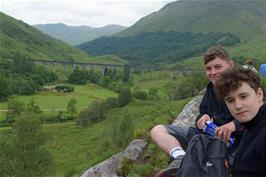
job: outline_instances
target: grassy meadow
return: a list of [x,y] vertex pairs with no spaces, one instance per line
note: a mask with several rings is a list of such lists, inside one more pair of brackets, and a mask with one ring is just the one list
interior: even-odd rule
[[[71,93],[61,93],[54,91],[43,91],[30,95],[15,96],[9,99],[9,101],[1,102],[0,103],[0,109],[5,111],[10,100],[14,100],[26,104],[30,102],[33,99],[36,103],[41,109],[41,110],[46,111],[56,112],[59,110],[65,110],[70,99],[75,98],[77,101],[77,106],[79,110],[83,107],[87,107],[91,101],[95,100],[96,99],[104,99],[108,97],[115,97],[118,95],[114,92],[94,84],[88,84],[84,85],[71,85],[75,87],[75,91]],[[0,121],[4,118],[6,113],[4,112],[0,112]]]
[[[106,132],[110,124],[114,121],[116,122],[120,120],[127,114],[131,115],[133,119],[134,131],[134,138],[143,138],[149,136],[149,130],[155,125],[162,123],[168,123],[181,111],[183,107],[190,99],[184,99],[186,100],[174,101],[135,101],[122,108],[116,108],[111,110],[106,113],[106,118],[102,121],[98,123],[90,125],[85,128],[80,128],[75,125],[76,124],[71,122],[65,123],[44,125],[43,129],[49,136],[49,140],[45,146],[51,153],[56,163],[57,172],[52,176],[57,177],[62,177],[69,176],[76,177],[81,175],[88,168],[102,161],[115,153],[122,151],[123,147],[118,148],[116,147],[107,147],[103,146],[103,141],[106,140],[108,132]],[[0,129],[0,133],[5,133],[11,130],[5,127]]]

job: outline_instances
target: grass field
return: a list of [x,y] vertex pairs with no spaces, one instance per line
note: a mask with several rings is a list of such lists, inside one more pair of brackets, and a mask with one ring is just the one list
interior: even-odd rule
[[[109,97],[116,97],[117,95],[116,93],[94,84],[88,84],[84,85],[72,85],[75,87],[75,91],[71,93],[63,93],[44,91],[39,92],[32,95],[24,96],[15,96],[9,99],[9,101],[4,102],[0,102],[0,109],[5,111],[10,100],[13,100],[21,102],[25,104],[29,103],[32,98],[42,110],[48,109],[52,110],[61,109],[66,109],[69,100],[73,98],[77,99],[77,107],[80,109],[89,105],[90,102],[96,99],[103,99]],[[6,113],[4,112],[0,112],[0,120],[3,119]]]
[[[131,115],[133,119],[134,131],[135,137],[145,136],[149,136],[149,130],[155,125],[162,123],[167,123],[173,119],[182,109],[189,99],[178,101],[136,101],[122,108],[116,108],[111,110],[106,113],[106,119],[96,124],[90,125],[86,128],[79,128],[72,122],[57,124],[44,125],[44,130],[50,137],[46,147],[51,153],[56,163],[57,172],[52,176],[57,177],[63,177],[67,176],[78,177],[88,168],[100,162],[115,153],[121,151],[123,147],[117,148],[107,147],[103,147],[102,143],[106,136],[104,133],[108,126],[113,121],[119,121],[127,114]],[[2,134],[10,130],[10,128],[0,128],[0,133]]]

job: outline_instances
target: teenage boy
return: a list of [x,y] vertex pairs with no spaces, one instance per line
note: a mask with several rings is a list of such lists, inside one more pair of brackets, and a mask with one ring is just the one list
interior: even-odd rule
[[234,62],[229,58],[229,53],[220,46],[216,46],[208,49],[203,58],[205,67],[205,72],[209,81],[210,81],[207,86],[205,94],[201,103],[199,109],[200,114],[197,116],[195,124],[196,128],[192,127],[179,126],[171,125],[158,125],[154,127],[151,131],[151,138],[165,153],[169,154],[171,161],[169,165],[166,169],[160,171],[156,176],[159,177],[174,177],[176,173],[185,154],[185,151],[189,142],[194,135],[201,133],[206,122],[212,119],[215,124],[219,126],[216,132],[216,136],[225,141],[228,141],[231,134],[236,137],[236,145],[240,139],[241,133],[242,128],[239,122],[233,118],[225,104],[224,101],[218,100],[216,96],[214,90],[214,86],[221,73],[225,71],[225,70],[234,66]]
[[242,68],[235,68],[225,71],[218,80],[215,86],[216,91],[218,96],[222,98],[225,102],[232,115],[244,126],[246,130],[236,152],[233,166],[231,168],[233,177],[266,177],[266,105],[263,101],[263,89],[260,84],[260,80],[257,74],[251,70],[247,70]]

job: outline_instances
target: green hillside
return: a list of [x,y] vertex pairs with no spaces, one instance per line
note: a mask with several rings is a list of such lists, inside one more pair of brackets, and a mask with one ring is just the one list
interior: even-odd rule
[[53,38],[45,34],[25,23],[21,21],[15,19],[1,12],[0,13],[0,42],[1,40],[0,54],[1,58],[11,58],[18,52],[23,55],[27,55],[31,58],[41,60],[54,60],[75,61],[87,61],[91,58],[88,54],[61,41]]
[[72,45],[77,45],[86,42],[90,41],[99,37],[112,35],[116,33],[120,32],[126,28],[126,27],[118,25],[108,25],[103,27],[95,28],[90,27],[86,26],[70,26],[61,23],[57,24],[46,24],[34,25],[32,26],[47,34],[51,36],[66,42]]
[[[127,59],[130,63],[137,64],[154,64],[167,65],[175,63],[183,63],[193,58],[200,56],[211,46],[221,44],[230,50],[233,49],[233,54],[240,63],[244,61],[247,57],[258,58],[260,62],[265,60],[265,50],[263,50],[264,43],[266,39],[266,0],[255,1],[243,0],[238,1],[228,0],[221,1],[215,0],[200,0],[196,1],[186,0],[182,0],[168,4],[159,11],[144,17],[132,26],[121,32],[111,37],[104,37],[79,45],[79,48],[94,56],[106,54],[112,54]],[[257,44],[262,50],[257,50]],[[187,62],[191,64],[196,62]]]
[[204,51],[210,47],[219,44],[229,46],[235,45],[235,44],[240,42],[240,39],[230,34],[219,33],[217,32],[213,32],[206,34],[198,33],[200,34],[193,34],[190,32],[148,32],[144,33],[139,33],[138,35],[130,37],[103,37],[87,43],[85,43],[79,46],[78,47],[94,56],[106,54],[111,54],[116,55],[122,58],[125,58],[134,64],[147,63],[172,63],[182,59],[194,56],[199,55]]
[[180,0],[175,2],[167,4],[167,5],[157,12],[143,18],[129,28],[117,34],[116,36],[133,36],[142,32],[173,31],[183,32],[186,31],[190,31],[194,33],[202,33],[217,32],[228,33],[235,35],[241,39],[251,39],[266,32],[266,25],[265,21],[266,17],[266,0],[240,0],[236,1],[230,0],[226,0],[222,1],[218,0]]

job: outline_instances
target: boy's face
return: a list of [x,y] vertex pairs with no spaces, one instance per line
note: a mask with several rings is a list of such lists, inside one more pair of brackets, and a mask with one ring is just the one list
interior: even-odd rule
[[217,57],[216,58],[210,61],[206,64],[205,65],[205,72],[209,81],[213,83],[215,85],[216,80],[218,79],[221,73],[227,69],[232,67],[233,66],[233,62],[231,61],[227,61],[220,59],[222,58]]
[[261,88],[259,88],[257,92],[247,83],[243,82],[241,86],[237,89],[233,91],[230,91],[225,98],[225,102],[232,115],[240,122],[244,123],[249,121],[253,119],[256,115],[259,109],[263,103],[263,92]]

